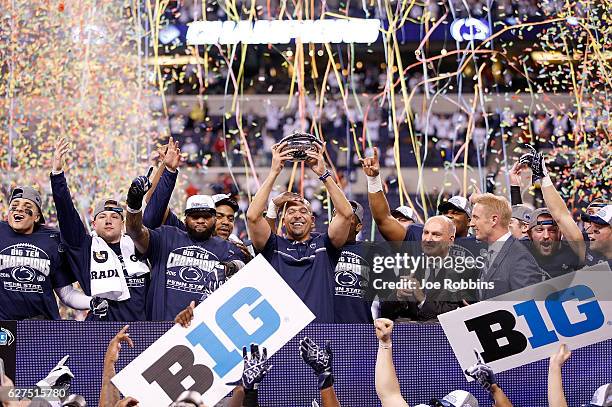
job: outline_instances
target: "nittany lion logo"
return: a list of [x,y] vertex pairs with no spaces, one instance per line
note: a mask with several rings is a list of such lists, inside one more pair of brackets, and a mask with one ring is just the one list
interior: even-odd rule
[[96,262],[99,263],[105,263],[108,259],[109,255],[107,251],[103,251],[97,252],[94,251],[93,253],[93,257]]
[[358,280],[356,275],[353,273],[349,271],[342,271],[336,273],[335,278],[337,284],[342,286],[349,287],[355,286]]
[[203,276],[203,271],[196,267],[190,266],[185,266],[180,269],[179,274],[180,278],[187,282],[192,282],[201,281],[201,280]]
[[32,282],[36,275],[35,271],[29,267],[25,266],[19,266],[12,269],[11,274],[14,280],[23,283]]

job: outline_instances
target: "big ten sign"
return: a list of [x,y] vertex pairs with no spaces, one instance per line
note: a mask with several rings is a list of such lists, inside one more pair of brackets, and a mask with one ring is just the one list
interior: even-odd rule
[[551,356],[558,348],[561,343],[567,344],[571,350],[612,338],[612,273],[606,263],[562,276],[486,301],[440,315],[439,320],[463,370],[475,363],[473,349],[477,350],[483,358],[497,373]]
[[135,397],[143,405],[168,405],[187,389],[202,393],[205,405],[213,405],[223,398],[233,387],[225,384],[239,379],[243,369],[242,347],[255,343],[265,346],[272,355],[315,318],[309,310],[262,256],[258,256],[243,269],[217,290],[194,310],[194,319],[188,328],[174,326],[113,378],[113,382],[123,394]]

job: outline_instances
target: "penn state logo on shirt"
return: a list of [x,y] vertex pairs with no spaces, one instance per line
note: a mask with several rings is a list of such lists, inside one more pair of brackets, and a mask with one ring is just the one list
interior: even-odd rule
[[104,263],[109,260],[108,259],[109,255],[107,251],[102,251],[98,252],[94,251],[93,253],[93,257],[96,262],[99,263]]
[[335,270],[335,280],[336,284],[335,291],[335,295],[358,298],[363,298],[369,285],[368,279],[370,274],[370,267],[363,257],[345,249],[341,254]]
[[46,252],[37,246],[27,243],[20,243],[6,247],[0,251],[0,280],[5,290],[23,292],[42,292],[42,287],[40,283],[44,282],[50,273],[51,260]]
[[354,286],[356,285],[358,281],[358,277],[353,273],[349,271],[341,271],[336,273],[335,279],[337,284],[345,287],[349,287]]
[[175,249],[169,254],[166,264],[166,288],[179,291],[199,294],[204,293],[204,282],[209,273],[214,270],[219,262],[218,258],[215,254],[200,246],[188,246]]
[[196,267],[190,266],[185,266],[180,269],[179,274],[180,278],[185,281],[188,282],[194,282],[202,280],[203,275],[204,275],[203,271]]
[[36,272],[28,266],[19,266],[14,268],[11,272],[13,279],[17,281],[22,283],[27,282],[32,282],[36,276]]

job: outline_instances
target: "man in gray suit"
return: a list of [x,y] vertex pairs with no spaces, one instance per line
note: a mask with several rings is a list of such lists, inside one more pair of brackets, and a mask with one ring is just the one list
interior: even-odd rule
[[488,193],[481,195],[474,199],[475,204],[473,208],[470,224],[474,231],[477,239],[488,244],[488,250],[484,254],[487,260],[487,265],[480,278],[482,282],[488,282],[493,283],[493,288],[480,290],[480,299],[484,300],[543,281],[543,274],[532,255],[519,240],[513,237],[509,231],[509,223],[512,215],[511,206],[505,198]]

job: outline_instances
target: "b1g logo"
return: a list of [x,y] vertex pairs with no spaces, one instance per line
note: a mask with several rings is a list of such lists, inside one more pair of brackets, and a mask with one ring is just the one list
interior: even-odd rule
[[[546,299],[544,303],[547,312],[554,326],[554,330],[549,330],[535,301],[531,300],[513,305],[516,316],[508,310],[499,310],[465,321],[466,328],[476,334],[483,348],[482,356],[485,362],[491,362],[521,353],[529,346],[534,349],[560,341],[558,335],[565,337],[574,337],[597,330],[605,324],[605,317],[593,291],[587,285],[578,285],[550,294]],[[577,306],[577,311],[584,316],[580,321],[572,322],[564,309],[564,303],[573,300],[585,301],[592,299]],[[530,332],[522,332],[515,329],[517,317],[524,317]],[[500,346],[500,340],[506,344]]]
[[[212,368],[219,377],[223,377],[235,367],[243,362],[242,355],[242,347],[254,343],[261,344],[277,332],[280,327],[281,318],[279,314],[257,289],[250,287],[244,287],[219,307],[215,315],[215,321],[218,327],[231,340],[233,348],[228,350],[206,323],[202,323],[189,333],[186,338],[194,347],[201,346],[214,361]],[[141,374],[148,383],[156,382],[173,401],[185,390],[193,390],[203,394],[211,387],[214,381],[213,373],[210,367],[194,363],[194,354],[188,346],[178,345],[170,349]],[[249,327],[245,327],[235,318],[234,314],[245,306],[249,308],[248,315],[254,322]],[[192,385],[183,385],[187,380]],[[177,363],[181,369],[176,369]]]

